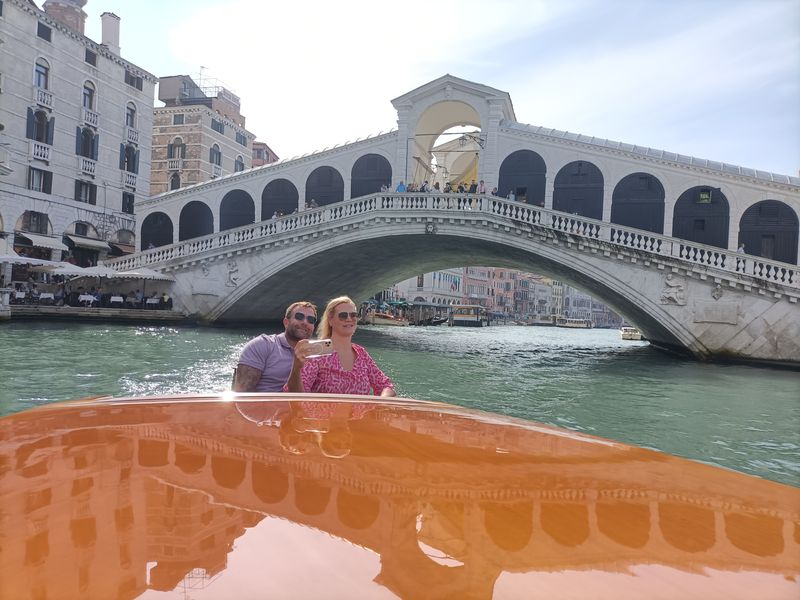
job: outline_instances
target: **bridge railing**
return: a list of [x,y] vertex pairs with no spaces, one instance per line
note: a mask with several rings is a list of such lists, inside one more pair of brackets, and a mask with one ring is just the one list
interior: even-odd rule
[[218,250],[227,249],[261,240],[267,241],[284,233],[310,230],[324,224],[332,224],[368,213],[384,212],[389,213],[439,212],[443,214],[465,216],[469,213],[485,213],[509,219],[517,226],[523,225],[548,229],[579,237],[607,242],[627,248],[666,257],[676,258],[694,264],[746,275],[791,287],[800,288],[797,266],[752,256],[589,218],[491,196],[470,194],[378,193],[241,227],[107,261],[106,264],[118,270],[134,269],[138,267],[157,264]]

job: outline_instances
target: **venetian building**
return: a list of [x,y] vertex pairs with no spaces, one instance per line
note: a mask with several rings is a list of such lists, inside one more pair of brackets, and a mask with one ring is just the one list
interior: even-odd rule
[[197,83],[187,74],[159,78],[158,98],[165,106],[153,109],[153,156],[150,193],[155,195],[249,169],[253,166],[253,143],[255,136],[245,128],[246,118],[240,113],[240,97],[217,83]]
[[3,66],[0,111],[3,176],[0,180],[0,234],[15,251],[39,258],[57,260],[73,256],[80,265],[93,264],[109,256],[131,252],[135,244],[135,204],[148,196],[154,76],[120,56],[120,18],[108,11],[102,15],[102,41],[90,40],[84,33],[86,0],[46,0],[41,11],[28,0],[8,0],[0,4],[2,27],[0,51]]

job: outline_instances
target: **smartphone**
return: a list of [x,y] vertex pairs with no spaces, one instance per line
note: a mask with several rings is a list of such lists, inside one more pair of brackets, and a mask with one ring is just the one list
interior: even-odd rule
[[307,358],[315,358],[333,353],[334,351],[331,339],[321,339],[319,340],[311,340],[308,345],[312,348],[312,354],[308,355]]

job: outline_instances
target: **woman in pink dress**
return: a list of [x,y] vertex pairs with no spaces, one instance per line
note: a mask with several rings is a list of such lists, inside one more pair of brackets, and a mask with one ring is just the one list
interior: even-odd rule
[[349,297],[343,296],[330,300],[319,323],[317,334],[320,339],[332,339],[333,353],[322,356],[312,356],[317,350],[306,340],[299,340],[294,349],[294,362],[289,379],[284,389],[291,392],[313,392],[339,394],[377,395],[386,397],[396,395],[393,383],[381,370],[363,347],[352,342],[352,337],[357,328],[358,314],[354,303]]

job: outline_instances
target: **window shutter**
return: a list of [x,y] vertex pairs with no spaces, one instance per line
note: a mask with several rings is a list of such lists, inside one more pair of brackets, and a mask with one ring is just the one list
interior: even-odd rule
[[98,160],[99,150],[99,134],[96,134],[93,138],[92,150],[92,154],[93,160],[97,161]]
[[43,175],[43,192],[49,194],[51,193],[52,187],[52,172],[46,171]]
[[186,157],[186,145],[185,143],[180,145],[180,158],[185,159]]
[[170,159],[174,158],[174,146],[171,142],[169,145],[168,143],[168,149],[167,158]]
[[93,184],[89,184],[89,204],[94,205],[96,205],[97,190],[97,186]]
[[47,137],[47,144],[53,146],[54,135],[55,121],[55,117],[53,117],[48,120],[47,125],[47,129],[46,133]]
[[125,168],[125,145],[120,143],[119,169],[124,170]]
[[133,170],[132,168],[133,173],[138,174],[139,163],[139,159],[140,151],[136,150],[134,155],[133,166]]
[[79,180],[75,180],[74,193],[74,198],[76,201],[80,201],[81,182]]
[[82,155],[82,131],[81,127],[76,127],[76,155]]
[[27,114],[26,137],[29,139],[34,139],[35,131],[35,116],[33,111],[29,106],[27,110]]

